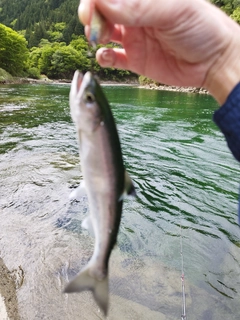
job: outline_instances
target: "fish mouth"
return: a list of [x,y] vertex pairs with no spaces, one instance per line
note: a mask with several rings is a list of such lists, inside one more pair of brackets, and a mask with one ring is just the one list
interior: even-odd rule
[[77,83],[76,81],[77,87],[77,91],[79,91],[83,80],[83,74],[78,71],[77,74]]
[[91,72],[88,72],[83,75],[79,70],[76,70],[74,74],[71,86],[69,95],[69,99],[71,114],[73,121],[78,125],[76,126],[80,126],[80,123],[84,124],[83,123],[82,117],[84,112],[81,112],[85,109],[86,105],[91,106],[95,101],[94,88],[94,78]]
[[83,75],[79,70],[76,70],[74,74],[73,81],[72,79],[72,84],[75,90],[75,92],[79,92],[80,89],[83,81],[84,76]]
[[92,76],[91,72],[87,72],[83,75],[79,70],[76,70],[74,74],[74,76],[72,82],[71,90],[75,95],[80,94],[84,91],[86,87],[88,87],[91,83]]

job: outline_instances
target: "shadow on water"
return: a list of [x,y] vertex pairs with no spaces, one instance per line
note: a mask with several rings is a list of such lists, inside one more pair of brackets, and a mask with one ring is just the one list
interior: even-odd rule
[[[126,167],[135,184],[137,191],[136,199],[129,198],[125,200],[117,247],[113,252],[110,264],[110,281],[111,303],[109,319],[180,319],[182,305],[180,239],[180,227],[182,230],[188,319],[239,319],[240,266],[239,229],[236,216],[239,167],[230,154],[221,134],[212,122],[212,114],[217,106],[213,99],[206,95],[199,95],[147,90],[129,87],[104,87],[118,125]],[[82,180],[75,129],[70,119],[68,103],[69,85],[17,85],[0,87],[1,96],[0,101],[0,204],[1,214],[0,249],[1,257],[9,270],[22,268],[24,275],[23,283],[17,292],[20,316],[24,319],[49,319],[53,320],[82,319],[98,319],[102,317],[89,293],[66,295],[62,294],[65,284],[88,262],[93,250],[93,240],[81,226],[81,222],[88,213],[88,202],[86,197],[79,202],[67,200],[71,190]]]

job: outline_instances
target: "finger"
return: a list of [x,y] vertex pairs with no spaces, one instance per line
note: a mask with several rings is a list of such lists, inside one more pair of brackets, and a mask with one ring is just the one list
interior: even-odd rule
[[107,43],[111,41],[120,44],[122,44],[123,32],[123,27],[119,25],[113,25],[109,23],[108,23],[105,28],[103,36],[101,40],[101,43]]
[[[85,25],[85,33],[87,38],[89,38],[90,32],[90,26],[89,28],[90,22],[91,12],[93,9],[93,4],[94,4],[92,0],[81,0],[80,4],[78,8],[78,13],[80,21]],[[107,20],[104,27],[104,31],[99,42],[104,44],[109,42],[110,41],[114,41],[118,43],[121,43],[122,39],[121,29],[118,25],[114,26],[109,20]]]
[[128,69],[128,62],[125,51],[124,49],[113,48],[115,49],[109,48],[101,48],[97,51],[96,58],[99,64],[103,67],[112,67],[120,69]]
[[83,25],[87,25],[90,24],[90,19],[92,7],[93,3],[92,0],[81,0],[78,9],[78,15],[80,20]]
[[89,25],[85,25],[85,28],[84,29],[86,38],[89,39],[90,33],[90,26]]
[[[197,5],[192,4],[193,0],[188,0],[180,1],[181,5],[179,5],[179,0],[167,0],[169,1],[161,0],[95,0],[96,4],[98,9],[107,20],[111,21],[112,24],[122,24],[126,26],[152,26],[157,25],[160,27],[167,28],[169,24],[173,24],[175,19],[179,18],[179,16],[183,15],[186,11],[189,12],[189,8]],[[94,0],[82,0],[89,5],[89,2]],[[193,2],[204,2],[201,0],[196,0]]]
[[152,27],[156,26],[162,30],[166,30],[174,26],[184,24],[189,17],[193,17],[199,10],[203,12],[211,10],[216,7],[206,1],[200,0],[191,1],[193,0],[167,0],[169,1],[161,0],[85,0],[81,0],[79,8],[79,18],[84,25],[89,24],[91,13],[91,9],[95,2],[97,8],[106,19],[113,24],[121,24],[127,26],[152,26]]
[[[98,9],[106,19],[114,24],[121,24],[129,26],[135,26],[147,24],[153,25],[154,20],[157,20],[159,24],[160,16],[159,11],[164,12],[164,6],[166,6],[166,1],[158,0],[157,9],[156,6],[156,0],[91,0],[81,0],[78,10],[79,20],[85,25],[90,24],[90,20],[92,7],[95,3]],[[170,0],[170,2],[175,2],[178,0]]]

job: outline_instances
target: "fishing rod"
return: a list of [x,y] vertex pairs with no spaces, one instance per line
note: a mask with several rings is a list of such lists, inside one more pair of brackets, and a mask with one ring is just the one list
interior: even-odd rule
[[181,320],[185,320],[187,319],[186,312],[186,296],[185,292],[184,275],[184,266],[183,251],[182,234],[182,224],[180,224],[180,245],[181,263],[181,275],[182,293],[182,309]]

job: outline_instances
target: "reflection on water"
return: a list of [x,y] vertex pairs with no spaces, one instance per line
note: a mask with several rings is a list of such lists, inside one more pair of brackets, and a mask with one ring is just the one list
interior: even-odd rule
[[[210,96],[146,90],[129,87],[104,87],[117,122],[126,166],[136,185],[137,199],[130,198],[125,201],[117,248],[113,251],[110,266],[111,305],[108,319],[180,319],[182,307],[180,237],[180,225],[182,229],[185,279],[188,319],[239,319],[240,277],[240,237],[237,219],[238,164],[231,155],[221,134],[211,120],[216,104]],[[68,99],[69,85],[13,85],[0,87],[1,94],[0,99],[0,203],[1,213],[0,250],[1,257],[10,271],[20,267],[24,270],[24,282],[17,292],[20,315],[25,319],[49,319],[53,320],[80,319],[102,319],[90,293],[67,295],[62,294],[65,283],[83,267],[91,256],[93,248],[93,240],[80,225],[88,210],[88,203],[86,197],[80,202],[69,203],[68,196],[72,188],[76,187],[82,177],[80,169],[75,129],[69,115]]]

